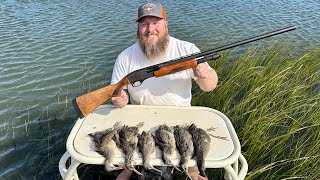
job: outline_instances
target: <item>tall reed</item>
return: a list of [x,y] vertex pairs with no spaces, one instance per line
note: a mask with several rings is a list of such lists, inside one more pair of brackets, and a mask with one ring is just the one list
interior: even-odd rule
[[[300,49],[298,47],[294,48],[283,44],[281,45],[270,44],[268,47],[253,47],[243,53],[236,50],[222,53],[222,58],[210,64],[217,72],[219,76],[219,83],[217,88],[213,91],[209,93],[201,92],[197,87],[193,89],[194,96],[192,103],[194,105],[210,107],[218,110],[227,115],[232,122],[238,134],[242,148],[242,152],[248,161],[249,169],[246,179],[318,179],[320,176],[320,142],[320,47],[307,52],[297,53]],[[212,179],[216,179],[214,173],[211,173]]]

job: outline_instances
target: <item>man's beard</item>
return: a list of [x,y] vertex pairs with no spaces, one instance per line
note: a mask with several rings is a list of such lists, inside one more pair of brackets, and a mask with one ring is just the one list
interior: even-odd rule
[[143,52],[152,62],[156,62],[160,60],[160,59],[164,54],[169,43],[169,37],[167,32],[166,32],[163,37],[159,37],[158,42],[154,44],[151,44],[147,42],[147,38],[142,37],[137,33],[139,44]]

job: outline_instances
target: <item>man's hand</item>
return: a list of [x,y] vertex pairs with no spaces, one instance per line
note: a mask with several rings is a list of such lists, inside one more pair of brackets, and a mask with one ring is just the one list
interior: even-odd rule
[[119,108],[121,108],[125,107],[128,103],[129,99],[128,94],[124,91],[126,90],[122,90],[121,93],[122,94],[118,97],[113,97],[111,98],[113,105]]
[[203,91],[208,92],[214,90],[217,85],[218,81],[218,77],[215,71],[211,68],[209,66],[207,63],[199,63],[196,68],[193,68],[194,76],[199,78],[196,81],[196,82]]
[[195,76],[201,79],[205,79],[209,77],[209,67],[207,63],[201,63],[199,64],[198,64],[196,68],[193,68],[193,72]]

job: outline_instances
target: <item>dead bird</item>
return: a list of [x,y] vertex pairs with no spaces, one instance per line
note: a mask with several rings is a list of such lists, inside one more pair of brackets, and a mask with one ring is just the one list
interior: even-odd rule
[[203,176],[207,178],[207,176],[205,172],[206,168],[205,167],[205,159],[210,149],[210,144],[211,140],[210,136],[206,133],[206,131],[200,128],[197,128],[195,124],[193,122],[188,128],[189,133],[192,135],[192,139],[193,143],[195,156],[197,165],[199,171],[201,176]]
[[114,170],[124,169],[121,167],[115,167],[113,164],[114,155],[114,151],[116,147],[116,144],[114,140],[112,139],[115,134],[120,127],[120,121],[116,122],[112,128],[109,128],[105,130],[96,132],[94,133],[90,133],[89,135],[92,139],[95,144],[95,151],[104,156],[105,158],[105,164],[104,164],[106,172],[110,172]]
[[125,154],[125,166],[126,168],[131,170],[140,175],[143,175],[135,169],[132,163],[132,159],[133,155],[134,152],[137,147],[138,140],[139,128],[143,126],[144,123],[141,122],[135,126],[131,126],[123,125],[122,128],[118,129],[117,133],[115,134],[115,138],[114,138],[116,142],[118,147],[122,149],[124,154]]
[[170,157],[173,153],[175,150],[176,146],[175,137],[174,139],[173,129],[168,126],[169,125],[164,124],[162,126],[161,124],[157,130],[156,129],[156,134],[155,141],[157,146],[159,146],[159,147],[162,152],[162,159],[164,163],[172,166],[179,171],[180,171],[172,162],[170,158]]
[[174,135],[176,143],[176,147],[181,157],[180,160],[179,164],[189,178],[192,179],[189,174],[188,171],[188,163],[191,159],[194,153],[194,148],[192,139],[192,135],[189,132],[187,127],[176,125],[178,126],[174,126]]
[[138,146],[140,153],[141,151],[143,162],[143,167],[148,170],[154,170],[162,174],[162,171],[158,170],[159,169],[154,168],[150,161],[151,161],[151,156],[155,151],[155,140],[153,134],[152,135],[151,131],[143,131],[138,137]]

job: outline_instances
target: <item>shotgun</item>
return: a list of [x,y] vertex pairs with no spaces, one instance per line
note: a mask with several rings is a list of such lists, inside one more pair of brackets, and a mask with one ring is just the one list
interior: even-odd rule
[[92,112],[92,111],[105,102],[110,98],[120,96],[121,91],[126,85],[131,84],[134,86],[138,86],[146,79],[153,77],[159,77],[181,71],[191,68],[195,68],[199,63],[203,63],[207,61],[218,59],[220,56],[218,52],[236,47],[245,44],[255,41],[287,32],[297,29],[293,26],[290,26],[285,28],[273,31],[256,36],[233,43],[229,44],[203,52],[196,53],[172,60],[154,65],[144,68],[136,70],[130,73],[122,79],[116,84],[111,84],[102,88],[95,90],[91,92],[78,97],[71,101],[76,111],[80,118],[83,118]]

